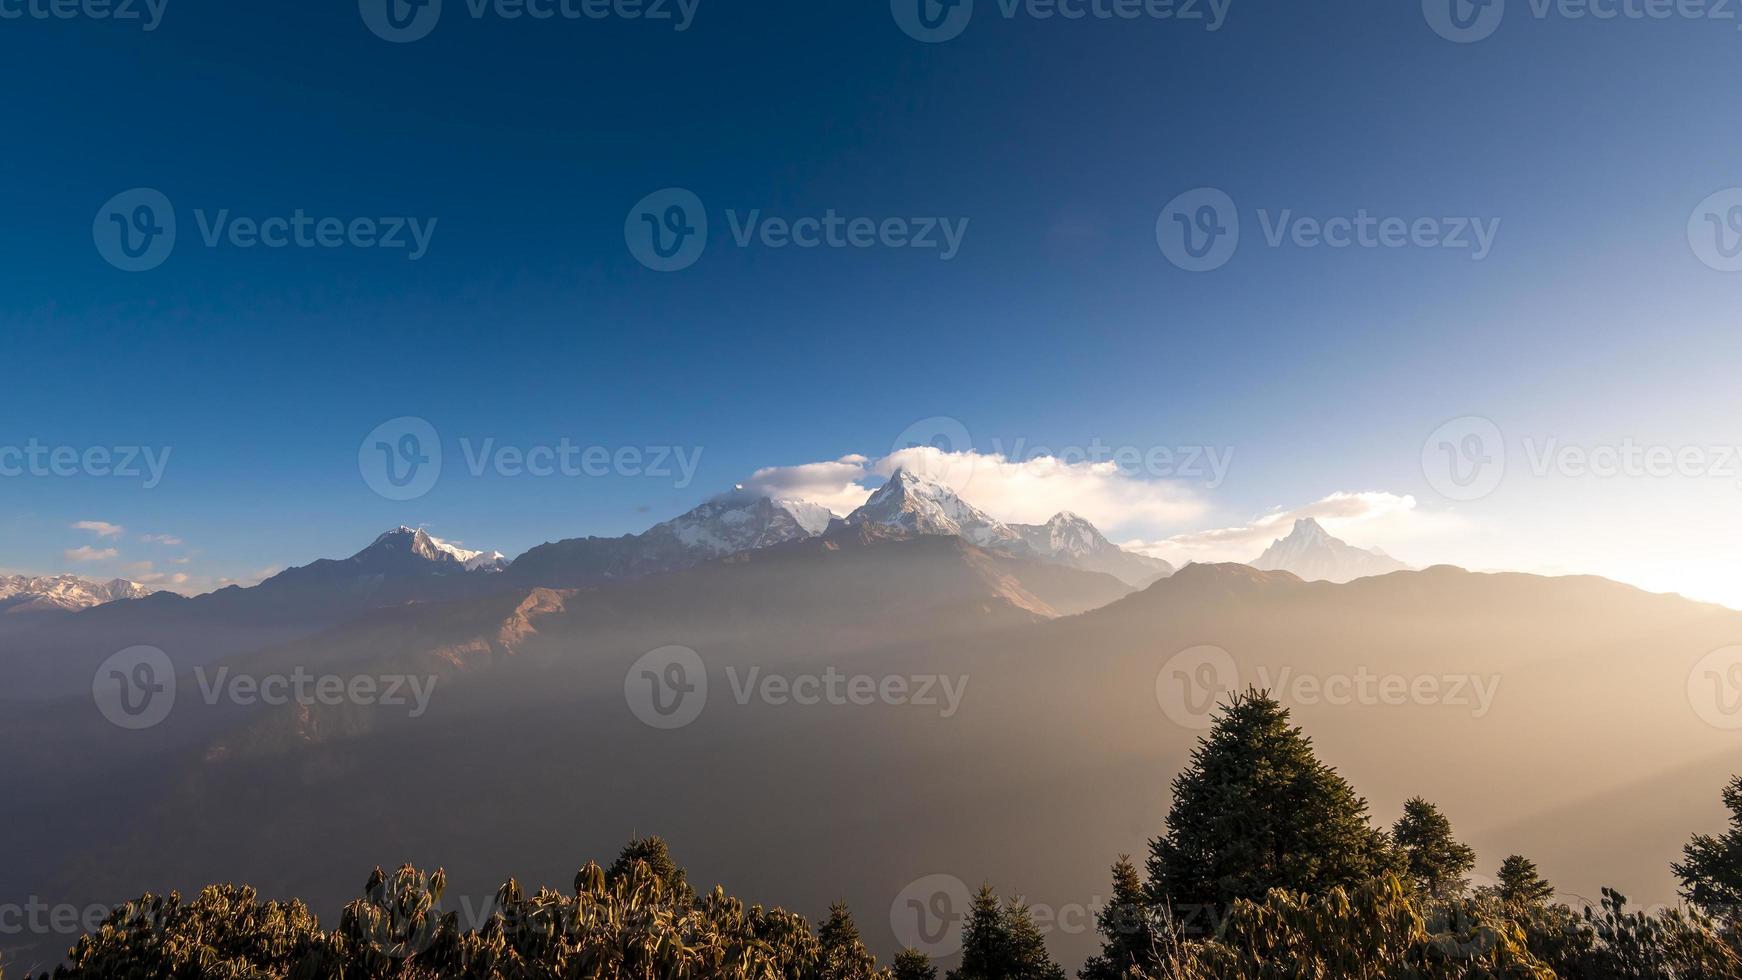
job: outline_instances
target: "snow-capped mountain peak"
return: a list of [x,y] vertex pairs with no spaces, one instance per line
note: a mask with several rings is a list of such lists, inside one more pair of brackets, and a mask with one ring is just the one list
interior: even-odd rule
[[100,584],[71,575],[49,576],[0,575],[0,614],[8,614],[55,611],[74,611],[119,600],[144,598],[156,591],[148,587],[125,579],[114,579]]
[[1361,549],[1332,536],[1313,518],[1303,518],[1296,521],[1289,535],[1275,540],[1250,566],[1263,570],[1279,570],[1291,572],[1304,579],[1338,582],[1403,570],[1409,567],[1376,549]]
[[1016,531],[963,500],[953,489],[925,475],[903,468],[897,468],[869,499],[846,519],[848,524],[868,524],[896,527],[915,534],[957,535],[983,547],[1008,548],[1020,544],[1022,537]]
[[651,528],[643,537],[672,542],[689,552],[705,557],[718,557],[820,535],[838,518],[825,507],[801,500],[760,495],[739,487],[715,497],[680,516]]
[[1020,536],[1032,554],[1079,568],[1111,574],[1138,589],[1172,573],[1172,565],[1162,560],[1126,551],[1109,541],[1092,522],[1070,511],[1062,511],[1041,525],[1010,525]]
[[1068,556],[1084,557],[1118,549],[1089,521],[1070,511],[1062,511],[1041,525],[1011,525],[1037,553],[1052,557]]
[[414,558],[430,562],[456,564],[466,571],[500,571],[510,563],[501,552],[471,550],[462,548],[431,535],[425,530],[402,525],[380,535],[369,547],[353,556],[352,561],[369,563],[376,560]]

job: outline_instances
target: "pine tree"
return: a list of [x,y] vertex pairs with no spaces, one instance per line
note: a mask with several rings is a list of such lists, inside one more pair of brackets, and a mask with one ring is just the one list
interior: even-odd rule
[[829,918],[818,927],[818,935],[822,960],[819,971],[820,980],[872,980],[876,975],[876,960],[863,943],[858,929],[846,905],[838,902],[831,905]]
[[1510,855],[1504,859],[1497,876],[1499,881],[1498,892],[1500,898],[1509,903],[1528,905],[1543,904],[1554,895],[1554,888],[1541,877],[1534,862],[1520,855]]
[[621,850],[618,857],[605,872],[608,881],[614,882],[629,875],[635,862],[644,862],[655,877],[665,884],[670,893],[684,903],[692,901],[695,894],[686,881],[685,871],[671,859],[667,844],[659,836],[650,836],[643,838],[632,838]]
[[995,892],[986,884],[975,895],[963,933],[963,950],[960,967],[947,973],[948,980],[1065,980],[1064,970],[1050,958],[1041,935],[1027,907],[1016,900],[1002,906]]
[[1112,868],[1113,886],[1112,900],[1097,915],[1097,927],[1103,938],[1100,954],[1088,960],[1079,972],[1080,980],[1117,980],[1134,968],[1149,976],[1156,972],[1157,937],[1155,923],[1141,879],[1129,856],[1122,854]]
[[948,980],[1000,980],[1009,939],[998,897],[989,885],[983,885],[974,896],[962,933],[962,958],[959,967],[947,974]]
[[1684,899],[1714,917],[1731,921],[1742,921],[1742,776],[1733,776],[1723,791],[1723,802],[1730,812],[1730,829],[1718,837],[1697,833],[1684,848],[1684,861],[1671,866],[1681,883],[1680,893]]
[[1289,713],[1269,694],[1249,688],[1244,695],[1236,694],[1195,748],[1189,766],[1175,778],[1165,835],[1152,841],[1148,867],[1151,902],[1167,906],[1189,930],[1203,928],[1206,914],[1218,915],[1237,899],[1261,900],[1271,888],[1318,892],[1337,886],[1351,886],[1392,868],[1395,861],[1384,833],[1369,825],[1367,805],[1337,773],[1314,757],[1311,740],[1288,724]]
[[1407,873],[1425,893],[1436,898],[1452,897],[1462,892],[1468,887],[1467,875],[1475,864],[1475,851],[1453,837],[1450,821],[1433,805],[1419,795],[1405,802],[1403,815],[1393,827],[1393,838],[1407,865]]
[[902,949],[893,961],[891,974],[892,980],[937,980],[937,968],[933,966],[928,956],[919,950],[910,947]]
[[1035,924],[1028,905],[1013,899],[1005,908],[1005,920],[1009,941],[1006,980],[1066,980],[1066,975],[1062,967],[1052,960],[1046,946],[1044,938]]

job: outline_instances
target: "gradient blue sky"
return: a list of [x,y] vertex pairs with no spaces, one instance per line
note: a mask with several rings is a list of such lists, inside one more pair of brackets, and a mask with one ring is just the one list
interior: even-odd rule
[[[888,4],[704,0],[689,31],[646,22],[473,20],[455,0],[428,39],[389,45],[367,30],[355,3],[170,1],[158,30],[92,20],[0,20],[6,151],[0,158],[0,362],[7,366],[0,444],[173,446],[166,479],[0,478],[0,569],[93,575],[186,573],[190,590],[356,549],[401,521],[512,555],[546,539],[639,530],[764,467],[882,453],[917,418],[959,418],[983,453],[1010,444],[1234,447],[1225,483],[1184,488],[1200,506],[1186,519],[1098,514],[1116,539],[1155,542],[1356,491],[1413,503],[1339,532],[1412,561],[1600,573],[1742,605],[1732,574],[1739,478],[1533,477],[1514,439],[1680,446],[1738,444],[1739,277],[1705,267],[1688,247],[1687,220],[1703,197],[1742,183],[1742,133],[1722,102],[1742,76],[1742,35],[1732,21],[1538,18],[1518,0],[1492,38],[1456,45],[1434,34],[1416,2],[1236,0],[1219,32],[1175,21],[1007,19],[985,0],[960,38],[923,45],[897,29]],[[954,261],[911,250],[735,249],[724,210],[969,218],[970,230]],[[439,219],[430,254],[201,247],[194,210],[254,215],[415,216]],[[1314,215],[1475,216],[1502,221],[1494,252],[1265,248],[1257,209]],[[502,443],[702,446],[697,480],[464,477],[458,438]],[[1177,193],[1203,185],[1224,189],[1242,208],[1242,248],[1226,267],[1197,275],[1172,267],[1156,246],[1156,215]],[[694,190],[710,208],[711,246],[695,267],[663,275],[640,266],[624,247],[624,218],[643,195],[671,185]],[[442,433],[450,469],[430,494],[402,504],[375,495],[358,474],[357,446],[380,421],[424,417]],[[1422,475],[1423,440],[1447,418],[1493,418],[1517,464],[1491,497],[1444,500]],[[99,258],[90,226],[104,201],[135,186],[161,189],[176,205],[181,238],[162,268],[125,274]],[[91,519],[128,529],[102,539],[69,525]],[[116,549],[113,560],[70,561],[79,546]]]

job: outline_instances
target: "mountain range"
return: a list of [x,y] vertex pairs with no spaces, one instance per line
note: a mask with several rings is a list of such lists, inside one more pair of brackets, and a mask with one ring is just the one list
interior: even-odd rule
[[[52,577],[0,576],[0,616],[22,613],[70,613],[124,600],[152,599],[159,605],[133,614],[148,620],[174,618],[186,623],[245,623],[278,626],[285,620],[302,621],[310,631],[330,626],[362,610],[419,601],[437,601],[525,587],[596,588],[662,574],[756,550],[838,534],[852,528],[875,527],[897,535],[959,537],[995,554],[1040,560],[1109,575],[1138,590],[1175,571],[1167,561],[1119,548],[1086,519],[1066,510],[1037,525],[1001,522],[961,498],[954,490],[919,473],[899,468],[866,502],[843,519],[812,502],[754,494],[738,487],[641,533],[614,538],[572,538],[537,546],[511,562],[502,552],[464,549],[410,526],[394,528],[348,559],[323,559],[281,572],[251,588],[234,586],[192,599],[120,579],[100,584],[68,575]],[[1409,568],[1380,551],[1359,549],[1329,535],[1315,520],[1305,518],[1248,564],[1263,570],[1289,571],[1307,580],[1345,581]],[[276,627],[263,633],[264,642],[286,638]],[[234,630],[223,630],[225,643],[234,648],[239,640]]]
[[[615,538],[577,537],[535,547],[511,562],[497,551],[464,549],[408,525],[391,529],[348,559],[322,559],[283,571],[251,587],[232,586],[192,598],[169,592],[148,594],[117,588],[113,601],[83,609],[56,605],[57,616],[37,616],[11,623],[0,617],[0,671],[10,678],[12,697],[64,696],[89,687],[90,671],[111,651],[142,644],[163,648],[177,667],[185,669],[318,633],[375,610],[411,604],[452,601],[531,589],[604,589],[773,549],[817,541],[831,548],[899,538],[954,537],[984,549],[1011,584],[986,592],[1042,616],[1083,611],[1172,572],[1167,562],[1121,550],[1082,517],[1062,512],[1043,525],[1003,524],[963,500],[949,487],[911,471],[897,470],[867,502],[843,519],[814,503],[759,495],[737,487],[644,532]],[[49,603],[49,595],[20,594],[20,603]],[[1075,577],[1035,566],[1043,565],[1085,573]]]
[[0,575],[0,616],[20,615],[50,612],[71,612],[119,600],[144,598],[155,590],[139,583],[121,579],[100,583],[69,575],[38,577],[18,575]]

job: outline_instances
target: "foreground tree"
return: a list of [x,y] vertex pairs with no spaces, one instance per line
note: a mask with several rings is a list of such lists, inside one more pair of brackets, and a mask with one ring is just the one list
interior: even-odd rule
[[1731,828],[1719,837],[1697,833],[1684,848],[1684,860],[1672,866],[1681,883],[1681,896],[1713,917],[1734,922],[1742,920],[1742,777],[1733,777],[1723,791],[1723,800],[1730,813]]
[[1510,855],[1504,859],[1497,876],[1499,882],[1497,893],[1502,900],[1510,904],[1533,905],[1546,902],[1555,894],[1552,885],[1541,877],[1534,862],[1520,855]]
[[605,872],[607,882],[615,882],[627,879],[638,864],[645,864],[648,871],[681,900],[694,898],[694,892],[687,882],[685,871],[671,858],[667,843],[657,835],[632,839],[621,850],[617,858]]
[[1103,938],[1101,952],[1087,961],[1079,973],[1081,980],[1118,980],[1134,969],[1147,976],[1156,972],[1157,951],[1159,944],[1155,918],[1149,906],[1146,892],[1137,870],[1127,855],[1121,855],[1112,870],[1113,886],[1112,899],[1097,916],[1097,928]]
[[928,956],[919,950],[909,947],[899,951],[892,964],[891,973],[893,980],[937,980],[937,968],[933,966]]
[[1252,689],[1235,695],[1194,750],[1189,766],[1175,778],[1166,835],[1152,841],[1148,867],[1151,902],[1166,906],[1190,929],[1201,932],[1206,914],[1223,915],[1236,899],[1261,900],[1273,888],[1312,893],[1358,884],[1393,867],[1394,859],[1384,834],[1369,824],[1366,802],[1332,769],[1315,758],[1310,740],[1289,723],[1289,713],[1268,694]]
[[1027,907],[1016,899],[1003,906],[990,886],[982,886],[974,898],[963,933],[963,952],[960,966],[947,975],[950,980],[1065,980],[1064,970],[1050,958],[1043,939]]
[[1450,821],[1432,804],[1419,796],[1406,801],[1403,815],[1393,827],[1393,838],[1405,863],[1405,871],[1429,896],[1440,898],[1460,894],[1467,888],[1469,871],[1475,866],[1475,850],[1453,838]]
[[845,903],[834,903],[830,909],[830,916],[818,929],[817,937],[821,947],[820,980],[872,980],[877,976],[875,956],[869,952],[863,943],[858,929]]

